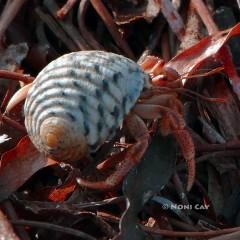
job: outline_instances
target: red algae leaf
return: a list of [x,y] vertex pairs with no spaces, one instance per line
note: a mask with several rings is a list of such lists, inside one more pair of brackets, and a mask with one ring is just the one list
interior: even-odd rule
[[49,190],[48,196],[48,200],[56,202],[64,201],[68,198],[70,194],[74,192],[74,191],[77,187],[78,183],[77,185],[76,178],[80,176],[80,171],[77,169],[73,169],[69,175],[64,183],[59,186],[56,187]]
[[1,158],[0,167],[0,201],[6,198],[15,191],[22,185],[35,173],[39,170],[49,165],[53,164],[53,161],[46,158],[46,156],[38,151],[34,146],[27,135],[21,139],[16,147],[4,153]]
[[231,38],[240,34],[240,24],[236,24],[234,27],[224,31],[220,31],[220,32],[214,35],[206,37],[193,46],[180,53],[167,63],[164,67],[168,67],[177,71],[179,75],[189,76],[198,70],[202,66],[208,62],[208,60],[216,60],[220,61],[223,65],[226,73],[230,79],[234,90],[240,98],[240,79],[236,71],[235,67],[227,62],[227,58],[225,57],[226,53],[226,49],[223,48],[226,42]]
[[51,190],[51,192],[49,194],[49,200],[56,202],[61,201],[65,201],[66,199],[69,195],[70,194],[76,189],[77,185],[76,181],[75,183],[72,182],[70,183],[55,189]]

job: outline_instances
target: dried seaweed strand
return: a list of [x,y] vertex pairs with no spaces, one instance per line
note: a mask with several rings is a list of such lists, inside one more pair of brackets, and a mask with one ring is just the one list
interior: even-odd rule
[[57,11],[57,17],[61,19],[63,19],[73,7],[75,5],[77,1],[78,0],[67,0],[67,1],[62,8]]
[[220,236],[209,239],[210,240],[238,240],[240,237],[240,231],[236,232],[233,233]]
[[190,5],[189,3],[189,7],[188,9],[186,26],[185,33],[182,39],[179,49],[179,51],[182,51],[198,43],[200,39],[200,33],[201,23],[200,19],[194,10],[194,8],[191,3]]
[[19,123],[14,120],[13,120],[10,118],[4,115],[3,116],[0,112],[0,122],[2,121],[14,128],[24,133],[26,133],[26,130],[24,126],[23,126]]
[[185,29],[184,24],[181,17],[175,8],[170,0],[162,0],[161,3],[161,10],[164,16],[167,20],[172,30],[176,35],[179,40],[180,40],[183,38]]
[[17,83],[15,82],[10,82],[6,93],[2,101],[0,108],[1,111],[3,111],[10,99],[14,93],[15,89],[16,89]]
[[21,81],[27,84],[33,82],[34,78],[35,77],[33,77],[26,75],[14,72],[13,72],[6,70],[0,70],[0,78],[3,78],[11,80],[20,81]]
[[78,17],[78,23],[79,29],[83,36],[85,40],[86,39],[93,49],[100,50],[105,50],[103,46],[99,43],[87,29],[85,23],[85,18],[87,10],[89,6],[90,2],[89,0],[83,0],[79,2],[78,14],[77,19]]
[[67,47],[70,51],[77,51],[78,48],[71,38],[67,35],[64,31],[56,22],[52,16],[46,13],[39,7],[38,6],[35,10],[38,15],[41,19],[53,32]]
[[198,117],[198,118],[202,124],[203,130],[202,129],[204,135],[208,138],[206,139],[209,139],[211,143],[225,143],[226,141],[222,135],[209,123],[203,118],[202,117]]
[[24,4],[26,0],[12,0],[7,2],[3,11],[0,17],[0,41],[2,40],[6,30],[13,20],[21,8],[23,4]]
[[144,229],[143,230],[149,233],[156,235],[161,235],[171,237],[211,237],[218,236],[224,234],[231,233],[235,232],[240,231],[240,227],[230,228],[223,229],[217,230],[212,230],[200,232],[201,231],[195,232],[188,232],[174,231],[159,229],[161,230],[156,230],[152,228],[144,226],[142,226],[140,227]]
[[125,199],[125,197],[119,196],[121,197],[116,197],[96,202],[79,203],[75,203],[55,202],[44,202],[36,201],[18,200],[20,201],[17,201],[36,213],[41,213],[41,211],[55,211],[57,206],[58,207],[58,211],[61,212],[70,213],[74,215],[79,215],[80,211],[81,211],[88,208],[95,209],[99,207],[100,207],[113,204],[124,203]]
[[162,57],[165,62],[168,62],[171,58],[171,52],[169,40],[169,31],[167,30],[168,31],[164,31],[162,35],[161,48]]
[[223,151],[236,149],[240,149],[240,141],[236,140],[237,141],[232,141],[220,144],[208,144],[202,145],[197,147],[196,150],[200,152],[206,152]]
[[194,224],[193,223],[189,224],[191,223],[186,223],[176,219],[172,217],[168,217],[168,220],[172,227],[174,227],[178,229],[180,229],[184,231],[191,232],[197,231],[199,230],[198,226],[194,226]]
[[56,20],[57,22],[63,29],[71,38],[78,48],[78,50],[89,50],[90,48],[86,41],[83,39],[79,32],[75,27],[71,21],[71,16],[69,15],[66,17],[64,21],[59,21],[59,20],[56,15],[57,10],[58,12],[58,7],[57,3],[53,0],[45,0],[44,3],[44,4],[52,15]]
[[144,61],[147,56],[152,54],[153,50],[155,49],[159,42],[159,40],[162,35],[163,30],[165,26],[166,21],[164,21],[163,17],[158,16],[160,17],[156,20],[155,28],[154,32],[150,35],[148,42],[148,44],[145,49],[143,53],[141,55],[138,61],[138,64],[140,64]]
[[73,235],[81,238],[87,240],[95,240],[97,239],[79,230],[54,224],[50,223],[37,221],[21,220],[12,220],[11,222],[15,225],[21,225],[34,227],[46,229],[54,231],[62,232],[63,233]]
[[101,0],[90,0],[91,3],[94,8],[102,19],[105,24],[107,28],[111,34],[116,43],[125,53],[129,58],[135,59],[135,57],[127,42],[123,39],[112,17],[104,5]]
[[205,25],[208,31],[209,35],[211,35],[217,33],[219,31],[218,28],[212,18],[210,13],[208,9],[205,5],[202,0],[191,0],[191,4],[195,9],[199,15],[201,19]]
[[[196,159],[196,164],[206,161],[207,161],[213,158],[228,157],[235,157],[239,156],[240,152],[240,150],[230,150],[226,151],[219,151],[213,152],[206,154],[203,155],[197,158]],[[177,171],[180,171],[186,169],[186,167],[184,163],[179,163],[177,167]]]

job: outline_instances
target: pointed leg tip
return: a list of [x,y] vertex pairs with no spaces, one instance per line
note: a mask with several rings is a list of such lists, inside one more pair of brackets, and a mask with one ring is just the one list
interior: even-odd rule
[[194,163],[192,166],[189,166],[188,164],[188,174],[187,189],[186,187],[187,192],[191,192],[190,191],[192,188],[194,184],[196,175],[196,170],[195,165],[194,161],[190,161],[190,163]]

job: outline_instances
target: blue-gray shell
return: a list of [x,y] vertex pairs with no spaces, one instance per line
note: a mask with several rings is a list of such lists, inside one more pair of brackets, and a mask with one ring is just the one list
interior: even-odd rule
[[[25,120],[25,126],[32,141],[40,151],[45,153],[58,160],[74,161],[86,153],[96,151],[105,141],[110,139],[122,122],[125,116],[135,104],[141,93],[145,85],[149,80],[149,76],[141,70],[138,64],[128,58],[112,53],[100,51],[81,51],[64,55],[53,61],[44,68],[35,79],[26,99],[24,108]],[[55,134],[56,129],[54,126],[61,126],[61,134],[64,134],[56,147],[45,146],[44,136],[40,135],[47,132],[49,125],[55,129],[50,133]],[[82,153],[81,147],[86,152]],[[67,138],[73,138],[69,142]],[[64,124],[68,125],[65,130]]]

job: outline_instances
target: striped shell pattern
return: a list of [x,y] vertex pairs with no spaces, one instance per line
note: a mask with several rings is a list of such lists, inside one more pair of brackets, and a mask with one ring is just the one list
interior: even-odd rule
[[143,72],[137,64],[128,58],[116,54],[99,51],[81,51],[64,55],[48,64],[39,74],[34,81],[26,99],[24,109],[26,127],[31,140],[40,152],[44,152],[49,156],[56,160],[65,161],[74,161],[82,158],[88,154],[95,151],[107,140],[111,138],[116,130],[122,122],[125,116],[135,104],[139,96],[145,85],[149,80],[149,76]]

